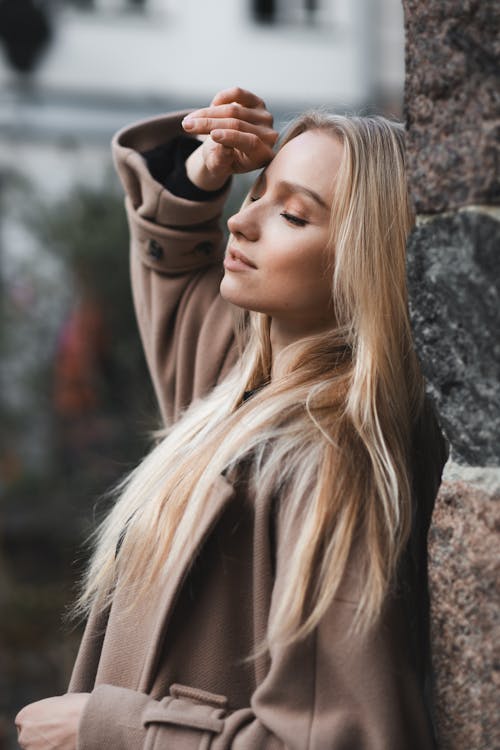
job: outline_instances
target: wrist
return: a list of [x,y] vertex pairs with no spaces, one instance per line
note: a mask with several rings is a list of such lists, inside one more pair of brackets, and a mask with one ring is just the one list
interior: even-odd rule
[[205,163],[202,152],[201,146],[188,157],[185,164],[187,176],[191,183],[200,189],[209,192],[214,192],[220,190],[226,183],[231,173],[215,175],[208,170]]

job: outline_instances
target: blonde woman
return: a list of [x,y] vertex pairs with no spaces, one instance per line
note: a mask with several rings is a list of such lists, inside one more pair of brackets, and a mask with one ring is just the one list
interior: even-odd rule
[[[20,747],[95,750],[291,749],[296,750],[424,750],[434,746],[429,710],[425,538],[444,455],[440,436],[423,398],[422,379],[412,345],[405,287],[405,243],[412,221],[405,178],[403,126],[379,117],[349,118],[312,112],[295,120],[274,152],[276,135],[263,101],[249,91],[232,89],[218,93],[207,109],[145,121],[120,132],[114,139],[115,161],[127,194],[134,299],[144,347],[166,426],[149,455],[120,486],[116,504],[101,528],[78,608],[90,615],[67,694],[26,706],[17,717]],[[223,253],[219,220],[232,174],[265,166],[239,212],[229,220],[230,239]]]

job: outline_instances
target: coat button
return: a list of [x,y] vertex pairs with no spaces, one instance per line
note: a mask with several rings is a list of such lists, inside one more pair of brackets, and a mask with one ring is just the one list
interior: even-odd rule
[[194,251],[201,254],[208,255],[213,252],[214,246],[212,242],[208,241],[203,241],[195,246]]
[[149,241],[148,249],[147,253],[148,251],[149,256],[156,260],[160,260],[163,256],[164,252],[162,246],[155,240],[153,239]]

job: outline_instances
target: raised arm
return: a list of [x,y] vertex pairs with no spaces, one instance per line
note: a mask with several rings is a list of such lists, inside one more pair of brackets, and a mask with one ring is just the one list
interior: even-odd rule
[[212,387],[231,364],[233,335],[230,309],[218,293],[223,252],[220,215],[230,186],[209,201],[188,200],[175,195],[153,176],[149,170],[144,154],[169,143],[183,132],[181,123],[185,113],[177,113],[139,123],[119,132],[113,140],[113,154],[116,166],[126,193],[125,201],[130,233],[130,262],[133,299],[139,328],[147,363],[164,420],[170,422],[176,419],[180,411],[194,398],[202,395]]
[[[233,321],[230,307],[219,295],[223,253],[220,215],[229,190],[231,174],[257,168],[272,159],[272,147],[277,135],[272,129],[272,118],[259,98],[249,92],[232,89],[217,94],[208,108],[190,113],[190,117],[182,123],[188,112],[181,112],[141,122],[122,130],[114,137],[112,145],[115,164],[126,193],[126,206],[131,238],[131,274],[134,303],[145,354],[163,417],[169,423],[194,399],[205,394],[227,373],[235,360]],[[161,178],[161,168],[152,174],[145,155],[159,150],[179,135],[187,133],[207,136],[202,145],[189,156],[186,166],[188,178],[201,195],[187,198],[175,194],[175,188]]]

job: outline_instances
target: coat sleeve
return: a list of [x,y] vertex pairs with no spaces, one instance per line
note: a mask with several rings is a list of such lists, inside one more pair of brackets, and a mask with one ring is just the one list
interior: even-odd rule
[[[359,583],[358,566],[353,562],[340,592],[312,634],[296,644],[271,648],[267,671],[246,706],[231,707],[226,696],[207,692],[194,685],[171,685],[169,694],[158,700],[134,690],[107,684],[98,685],[92,693],[80,723],[78,750],[172,750],[386,750],[430,750],[434,747],[430,726],[417,677],[404,610],[398,598],[390,598],[379,622],[365,637],[347,636],[354,612]],[[276,575],[272,593],[271,610],[280,598],[294,536],[293,527],[280,534],[278,526]]]
[[184,113],[177,113],[140,122],[117,133],[112,142],[113,158],[126,194],[125,202],[130,232],[130,259],[133,300],[145,355],[163,418],[167,422],[173,421],[192,400],[207,393],[235,362],[233,319],[230,306],[219,295],[219,286],[222,275],[223,248],[220,216],[229,188],[210,201],[197,202],[175,196],[151,176],[142,154],[182,133],[181,121]]

